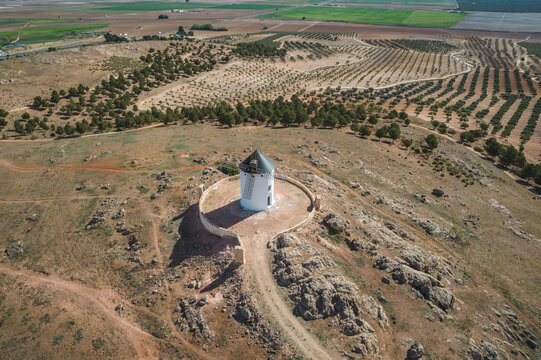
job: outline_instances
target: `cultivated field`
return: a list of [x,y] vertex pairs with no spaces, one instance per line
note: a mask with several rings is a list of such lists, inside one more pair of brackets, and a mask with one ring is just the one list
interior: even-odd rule
[[513,1],[499,0],[456,0],[460,10],[469,11],[503,12],[514,12],[526,13],[528,12],[535,13],[541,12],[541,4],[535,0],[517,0]]
[[541,32],[539,25],[541,21],[541,13],[525,13],[477,12],[473,12],[461,21],[452,26],[453,29],[491,31],[508,32],[537,33]]
[[[0,45],[4,45],[12,43],[16,41],[26,44],[49,42],[57,41],[66,38],[67,35],[73,34],[73,37],[81,34],[81,32],[94,32],[106,28],[108,24],[98,24],[94,25],[65,25],[27,28],[23,28],[20,30],[0,31]],[[42,22],[34,21],[33,24],[39,24]]]
[[340,21],[366,23],[414,26],[440,28],[448,28],[459,21],[467,15],[464,13],[456,13],[415,10],[370,9],[366,8],[347,8],[313,7],[304,7],[265,15],[266,18],[293,19],[301,19],[331,21]]

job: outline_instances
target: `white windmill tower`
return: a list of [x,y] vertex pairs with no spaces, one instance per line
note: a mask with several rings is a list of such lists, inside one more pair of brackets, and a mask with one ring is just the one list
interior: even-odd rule
[[240,172],[241,198],[240,203],[243,209],[254,211],[260,211],[265,210],[274,205],[274,174],[275,164],[257,149],[243,161],[239,165]]

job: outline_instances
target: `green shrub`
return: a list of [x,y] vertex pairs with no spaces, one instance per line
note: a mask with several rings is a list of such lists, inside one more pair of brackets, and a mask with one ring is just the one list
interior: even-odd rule
[[233,164],[229,163],[225,163],[219,166],[218,165],[218,170],[229,176],[231,176],[238,175],[240,172],[237,166]]
[[444,191],[438,188],[434,188],[432,191],[432,195],[433,195],[437,197],[442,197],[444,195]]

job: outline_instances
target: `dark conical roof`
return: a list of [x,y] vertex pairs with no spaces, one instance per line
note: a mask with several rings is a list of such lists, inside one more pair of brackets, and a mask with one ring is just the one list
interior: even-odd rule
[[272,172],[275,167],[274,163],[267,157],[260,152],[259,150],[255,150],[254,152],[243,161],[241,163],[239,167],[245,172],[249,172],[251,173],[250,169],[251,161],[255,159],[256,161],[256,166],[255,173],[265,173]]

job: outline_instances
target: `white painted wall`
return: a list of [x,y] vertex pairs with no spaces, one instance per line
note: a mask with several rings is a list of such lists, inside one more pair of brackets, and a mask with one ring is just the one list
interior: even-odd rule
[[[265,210],[274,205],[274,186],[273,171],[270,176],[266,176],[257,174],[251,174],[240,171],[241,199],[241,205],[245,210],[260,211]],[[247,199],[243,198],[245,188],[248,178],[248,177],[255,176],[254,182],[254,186],[251,199]],[[268,199],[270,196],[270,206]]]

